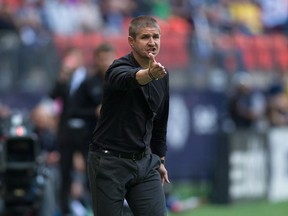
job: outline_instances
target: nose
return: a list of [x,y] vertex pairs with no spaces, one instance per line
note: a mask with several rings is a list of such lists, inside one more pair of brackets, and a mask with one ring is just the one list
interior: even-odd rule
[[155,43],[155,39],[154,41],[153,37],[150,37],[148,43],[150,45],[154,45]]

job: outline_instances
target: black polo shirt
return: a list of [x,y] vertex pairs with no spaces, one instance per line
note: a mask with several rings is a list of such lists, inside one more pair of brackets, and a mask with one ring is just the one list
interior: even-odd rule
[[131,53],[114,61],[107,71],[105,76],[104,91],[102,103],[101,115],[94,132],[92,141],[93,145],[106,149],[122,152],[137,152],[143,150],[150,145],[152,152],[161,157],[165,155],[167,149],[166,140],[167,125],[169,109],[169,74],[161,79],[152,81],[145,85],[140,85],[135,78],[136,72],[142,69]]

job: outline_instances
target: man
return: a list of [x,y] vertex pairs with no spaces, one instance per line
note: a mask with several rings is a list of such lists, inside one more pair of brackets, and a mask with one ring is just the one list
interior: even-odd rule
[[105,77],[104,90],[100,118],[94,132],[88,158],[88,174],[93,204],[94,216],[120,216],[125,197],[134,215],[141,216],[162,216],[166,214],[165,200],[163,186],[164,182],[169,183],[168,174],[164,164],[165,154],[167,149],[166,142],[166,136],[169,107],[169,80],[167,71],[155,58],[160,50],[160,28],[156,20],[149,16],[141,16],[133,19],[130,24],[128,41],[132,52],[114,61],[107,71]]
[[79,150],[85,154],[88,152],[88,145],[83,145],[83,128],[84,122],[80,119],[70,117],[70,111],[73,106],[74,100],[73,98],[79,87],[86,77],[87,73],[87,68],[86,68],[82,51],[76,48],[70,48],[67,52],[63,59],[60,72],[59,77],[49,95],[52,99],[56,101],[59,106],[59,118],[57,136],[57,141],[59,145],[60,161],[61,183],[61,190],[60,194],[61,210],[63,215],[70,214],[70,201],[71,173],[73,169],[73,156],[75,152]]
[[92,75],[87,77],[80,86],[75,94],[74,101],[74,105],[71,109],[71,113],[70,116],[76,118],[82,118],[85,122],[85,126],[87,130],[89,141],[94,128],[97,121],[100,115],[101,102],[102,98],[103,90],[103,84],[106,71],[110,65],[116,58],[116,51],[112,44],[104,42],[95,48],[93,55],[93,61],[94,63],[93,68]]
[[90,205],[91,197],[87,198],[86,189],[88,189],[87,179],[85,163],[87,160],[88,148],[92,133],[98,120],[100,113],[101,103],[103,92],[103,86],[104,78],[106,71],[110,65],[116,58],[116,51],[114,47],[109,43],[104,42],[96,47],[93,53],[93,67],[91,75],[86,78],[75,93],[73,105],[70,111],[70,118],[79,119],[83,120],[83,129],[81,135],[81,145],[87,146],[85,154],[81,155],[80,153],[80,158],[83,163],[84,167],[80,169],[74,169],[73,176],[74,181],[72,182],[71,193],[71,198],[73,199],[73,203],[79,203],[80,206],[79,200],[86,205],[84,206]]
[[228,109],[231,119],[235,125],[236,129],[249,129],[255,127],[257,123],[262,115],[265,106],[264,99],[263,95],[253,89],[253,83],[251,75],[244,73],[235,76],[235,90],[229,99],[228,104]]

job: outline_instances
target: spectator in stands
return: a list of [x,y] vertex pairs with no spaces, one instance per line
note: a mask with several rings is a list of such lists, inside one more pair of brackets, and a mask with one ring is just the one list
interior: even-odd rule
[[278,1],[272,0],[257,0],[257,1],[260,6],[262,12],[261,15],[261,20],[262,20],[265,33],[282,32],[288,33],[288,29],[287,25],[288,21],[288,1],[286,0],[276,0]]
[[133,13],[134,18],[135,17],[143,14],[151,14],[152,6],[152,4],[154,0],[137,0],[136,2],[135,0],[136,6],[136,7]]
[[263,32],[263,27],[261,17],[261,11],[260,7],[256,3],[251,0],[236,0],[232,1],[229,1],[228,8],[233,22],[234,28],[237,31],[245,34],[252,35],[259,34]]
[[39,11],[35,2],[29,1],[22,1],[20,8],[17,11],[15,15],[18,25],[20,32],[21,39],[24,45],[32,45],[31,47],[32,49],[34,44],[35,45],[39,39],[43,30],[42,19],[42,18],[39,13]]
[[0,60],[0,90],[6,90],[10,88],[13,88],[16,84],[18,80],[18,66],[17,66],[19,46],[20,45],[19,30],[17,22],[15,18],[14,13],[16,9],[9,5],[9,2],[0,3]]
[[47,13],[48,21],[50,28],[54,34],[67,35],[71,35],[75,34],[78,30],[78,24],[77,7],[70,2],[65,0],[57,0],[53,1],[45,1],[44,8],[45,12]]
[[92,33],[98,32],[102,30],[100,29],[103,28],[103,20],[99,5],[93,2],[93,0],[81,0],[74,6],[77,7],[78,22],[78,26],[79,32]]
[[[30,81],[34,78],[40,78],[39,82],[41,83],[44,89],[45,80],[46,77],[45,72],[41,73],[40,72],[44,66],[48,58],[40,58],[41,52],[46,55],[48,55],[48,47],[52,40],[52,38],[47,25],[47,18],[45,14],[42,9],[41,0],[35,1],[22,1],[20,6],[15,15],[19,29],[20,38],[22,43],[21,43],[19,55],[19,68],[21,68],[18,78],[23,88],[30,89],[37,85],[37,84]],[[34,72],[38,70],[38,73]]]
[[86,77],[87,73],[87,69],[84,63],[82,51],[73,47],[66,55],[63,60],[63,64],[57,81],[50,94],[51,98],[58,102],[60,109],[57,136],[59,147],[60,157],[61,185],[61,208],[64,215],[70,213],[69,202],[70,197],[71,175],[73,168],[73,156],[75,152],[80,151],[84,156],[88,151],[88,146],[83,144],[83,133],[85,133],[84,122],[82,119],[76,118],[70,118],[69,113],[72,106],[73,108],[73,100],[74,94]]
[[267,98],[267,119],[271,127],[277,127],[288,126],[288,97],[285,91],[284,86],[283,84],[279,83],[275,84],[274,84],[269,88]]
[[4,3],[0,4],[0,31],[2,35],[4,30],[7,31],[13,32],[17,34],[18,34],[18,28],[15,17],[14,16],[14,11],[9,7],[8,3]]
[[239,129],[249,129],[257,127],[257,124],[264,114],[266,105],[264,101],[264,96],[260,93],[259,93],[253,88],[253,84],[251,75],[243,72],[236,76],[235,83],[235,90],[229,99],[228,110],[231,118],[235,125]]
[[209,22],[211,30],[211,33],[216,36],[218,36],[218,34],[231,32],[233,25],[232,19],[228,9],[229,1],[231,0],[220,0],[218,1],[205,6],[205,13]]
[[232,38],[230,34],[221,33],[223,34],[218,34],[217,36],[213,37],[213,55],[212,57],[214,65],[218,68],[224,69],[225,71],[229,72],[234,73],[245,70],[245,66],[243,58],[243,53],[236,47],[234,45],[233,36]]
[[106,34],[118,34],[122,33],[124,21],[126,17],[131,17],[137,7],[137,5],[135,1],[131,0],[121,0],[123,1],[115,0],[104,0],[106,1],[101,1],[101,11],[102,11],[105,24],[105,29]]
[[168,19],[171,15],[171,9],[170,2],[167,0],[163,0],[161,1],[153,1],[152,8],[152,12],[154,16],[159,17],[159,18],[164,20]]

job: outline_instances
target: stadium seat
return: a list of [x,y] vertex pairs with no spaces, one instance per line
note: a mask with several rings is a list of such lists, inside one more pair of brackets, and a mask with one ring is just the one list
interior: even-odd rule
[[59,35],[55,34],[53,40],[57,50],[58,55],[61,57],[63,56],[65,51],[69,44],[69,38],[67,36],[63,35]]
[[215,58],[219,59],[220,56],[221,62],[217,62],[217,64],[220,64],[226,70],[230,72],[235,71],[239,69],[238,66],[239,66],[237,56],[235,56],[235,52],[239,52],[239,48],[235,46],[234,40],[233,37],[232,38],[230,34],[223,34],[215,38],[214,39],[214,49],[216,49],[216,55],[222,55]]
[[288,71],[288,49],[281,49],[283,50],[279,50],[275,56],[275,60],[277,68],[282,71]]
[[270,36],[270,40],[273,45],[273,47],[276,51],[277,50],[287,49],[288,41],[287,42],[287,37],[285,35],[278,33],[280,34],[273,34]]
[[271,39],[269,36],[265,35],[258,35],[253,37],[253,52],[255,52],[255,55],[257,59],[257,65],[258,69],[268,71],[272,70],[274,65],[273,66],[272,49],[272,44]]
[[274,34],[270,36],[270,38],[272,42],[273,45],[272,50],[274,58],[275,66],[276,69],[284,71],[288,70],[288,41],[286,37],[282,34],[278,33],[280,34]]
[[252,48],[252,43],[251,36],[247,36],[240,33],[236,33],[238,34],[233,35],[233,37],[235,45],[236,46],[241,50],[253,49]]
[[242,53],[244,66],[247,71],[252,71],[258,69],[257,60],[255,53],[255,51],[253,42],[253,38],[252,36],[248,36],[238,33],[240,34],[236,34],[232,37],[234,38],[235,45],[241,52]]
[[82,33],[77,33],[70,37],[70,44],[75,47],[82,49],[84,47],[85,35]]

